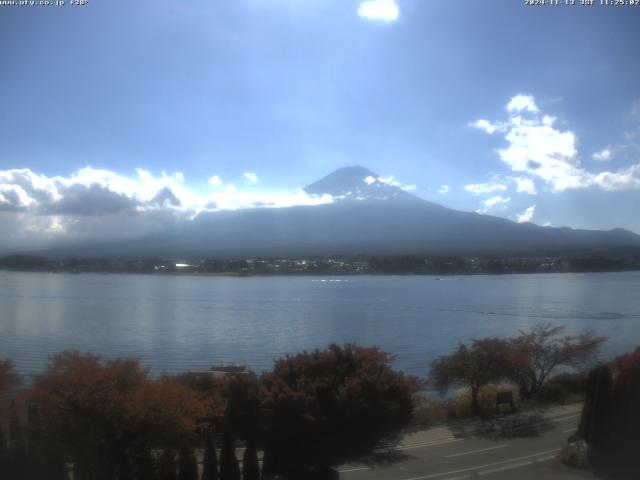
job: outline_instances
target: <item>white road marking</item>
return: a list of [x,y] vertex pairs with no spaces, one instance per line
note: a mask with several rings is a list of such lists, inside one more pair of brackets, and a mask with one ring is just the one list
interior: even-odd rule
[[577,430],[577,428],[573,428],[571,429],[563,430],[563,433],[567,433],[572,432]]
[[530,461],[525,461],[513,464],[508,465],[478,472],[478,475],[486,475],[496,473],[526,466],[530,465],[534,462]]
[[554,454],[555,455],[551,455],[539,458],[534,459],[534,462],[543,462],[555,459],[558,456]]
[[358,471],[369,470],[369,467],[357,467],[359,468],[354,468],[348,469],[338,470],[339,473],[345,473]]
[[404,480],[422,480],[450,475],[454,475],[460,473],[477,470],[498,465],[502,465],[536,457],[543,455],[547,455],[551,453],[557,453],[561,449],[555,449],[551,450],[545,451],[529,455],[514,458],[502,461],[494,462],[488,464],[477,466],[469,467],[462,469],[452,471],[436,473],[423,476],[409,478]]
[[427,442],[423,443],[409,444],[405,446],[394,447],[390,450],[405,450],[435,446],[448,444],[466,440],[465,438],[452,438],[452,439]]
[[504,448],[508,446],[507,444],[503,444],[501,445],[495,446],[482,449],[480,449],[464,452],[447,455],[443,456],[443,458],[451,458],[460,456],[489,451],[501,448]]
[[581,413],[577,413],[577,414],[570,415],[565,417],[555,418],[551,418],[549,421],[554,423],[570,419],[575,418],[581,416]]

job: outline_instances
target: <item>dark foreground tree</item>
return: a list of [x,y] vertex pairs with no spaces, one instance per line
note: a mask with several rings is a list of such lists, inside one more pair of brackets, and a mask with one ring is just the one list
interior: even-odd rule
[[247,446],[243,456],[243,466],[242,470],[243,474],[242,476],[243,480],[260,480],[260,471],[259,464],[255,442],[251,441],[247,443]]
[[640,347],[634,352],[616,358],[613,364],[613,373],[609,366],[600,366],[591,371],[589,378],[589,386],[578,433],[589,444],[589,459],[598,477],[625,480],[636,480],[640,471],[640,457],[638,453],[638,434],[640,427]]
[[230,430],[226,429],[223,434],[222,448],[220,454],[220,480],[240,480],[240,471],[236,455],[235,441]]
[[158,460],[158,476],[159,480],[178,480],[178,476],[177,472],[178,466],[175,457],[175,452],[170,449],[164,449],[161,454]]
[[215,437],[213,429],[208,429],[205,434],[204,450],[203,457],[203,467],[202,480],[218,480],[218,466],[215,443]]
[[0,396],[10,391],[21,383],[21,378],[15,371],[13,364],[11,360],[2,360],[0,363]]
[[600,365],[589,372],[587,383],[586,396],[578,429],[578,435],[585,440],[592,447],[592,451],[597,451],[601,452],[607,441],[611,426],[608,417],[611,407],[611,395],[612,373],[609,365]]
[[27,460],[28,456],[24,433],[17,406],[14,403],[11,407],[9,425],[9,446],[8,455],[6,463],[6,473],[8,478],[19,480],[27,480],[28,470],[28,465]]
[[575,336],[563,335],[565,326],[555,326],[548,323],[543,325],[538,325],[510,340],[511,356],[508,376],[518,387],[521,398],[526,399],[530,398],[538,392],[553,372],[559,368],[585,368],[594,357],[595,353],[606,339],[605,337],[597,337],[591,332]]
[[307,352],[277,360],[273,370],[262,378],[263,411],[265,428],[265,469],[271,473],[275,471],[291,478],[312,478],[312,472],[324,471],[330,466],[357,458],[370,452],[384,438],[397,432],[409,422],[412,416],[412,395],[419,387],[418,379],[393,371],[390,365],[392,357],[376,348],[360,348],[353,345],[338,346],[334,344],[324,351]]
[[470,346],[460,344],[455,352],[449,355],[442,356],[431,362],[430,377],[434,386],[444,393],[453,385],[469,387],[471,392],[471,409],[473,413],[478,414],[482,413],[478,400],[481,387],[490,383],[499,381],[506,376],[509,363],[509,346],[506,340],[496,338],[474,339]]
[[178,480],[198,480],[198,471],[197,460],[195,452],[192,448],[184,447],[179,450],[179,471]]

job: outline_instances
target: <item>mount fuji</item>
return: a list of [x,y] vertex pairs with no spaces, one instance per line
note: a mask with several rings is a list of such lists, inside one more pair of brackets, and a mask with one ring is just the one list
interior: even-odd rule
[[623,229],[601,231],[543,227],[530,223],[516,223],[507,219],[455,210],[424,200],[383,179],[365,167],[355,166],[340,169],[306,187],[305,192],[312,196],[331,195],[333,202],[319,205],[276,208],[255,208],[201,213],[194,219],[164,233],[136,239],[76,245],[45,253],[55,255],[137,257],[157,256],[175,258],[255,257],[278,256],[389,255],[419,254],[430,255],[530,255],[587,252],[615,252],[640,248],[640,236]]

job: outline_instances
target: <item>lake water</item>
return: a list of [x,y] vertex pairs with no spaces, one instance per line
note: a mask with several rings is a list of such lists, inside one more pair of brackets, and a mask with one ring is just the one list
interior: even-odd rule
[[395,367],[425,377],[431,359],[451,351],[457,343],[475,337],[512,335],[535,324],[549,322],[566,326],[568,333],[579,333],[588,328],[609,337],[601,355],[608,358],[640,345],[640,272],[587,274],[556,274],[436,277],[428,276],[266,277],[239,278],[180,276],[20,273],[0,272],[0,358],[13,358],[19,372],[26,374],[42,371],[50,355],[68,348],[110,356],[136,356],[155,373],[208,367],[221,362],[243,363],[258,371],[269,369],[276,357],[337,342],[355,342],[362,346],[376,345],[396,355]]

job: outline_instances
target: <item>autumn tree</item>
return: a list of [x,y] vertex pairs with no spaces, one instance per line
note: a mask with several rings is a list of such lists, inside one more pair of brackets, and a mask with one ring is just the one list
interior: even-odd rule
[[103,479],[140,477],[147,467],[150,449],[170,447],[182,448],[193,438],[200,407],[194,392],[181,385],[164,379],[154,380],[150,378],[147,370],[142,368],[136,360],[120,359],[105,361],[96,356],[74,352],[64,352],[53,357],[46,371],[35,379],[33,386],[28,393],[28,399],[38,406],[45,435],[56,439],[73,458],[78,476],[98,477]]
[[597,337],[591,332],[584,333],[576,336],[564,335],[565,326],[555,326],[548,323],[532,327],[528,332],[522,332],[510,340],[509,378],[517,385],[521,398],[526,399],[530,398],[536,394],[553,372],[561,368],[579,368],[587,366],[598,349],[607,338]]
[[265,374],[262,379],[262,395],[265,432],[264,436],[265,468],[270,472],[276,471],[292,478],[313,478],[314,472],[324,471],[330,466],[357,458],[370,452],[384,438],[395,433],[410,421],[412,414],[412,395],[420,386],[416,379],[394,371],[391,367],[392,356],[376,348],[362,348],[351,345],[340,346],[333,344],[323,351],[306,352],[277,360],[272,372]]
[[507,341],[497,338],[487,338],[485,339],[473,339],[470,346],[461,343],[452,354],[441,356],[432,362],[430,370],[430,377],[433,385],[444,393],[453,385],[469,387],[471,392],[471,412],[478,414],[482,412],[478,401],[480,390],[485,385],[499,381],[505,377],[507,373],[509,347]]

